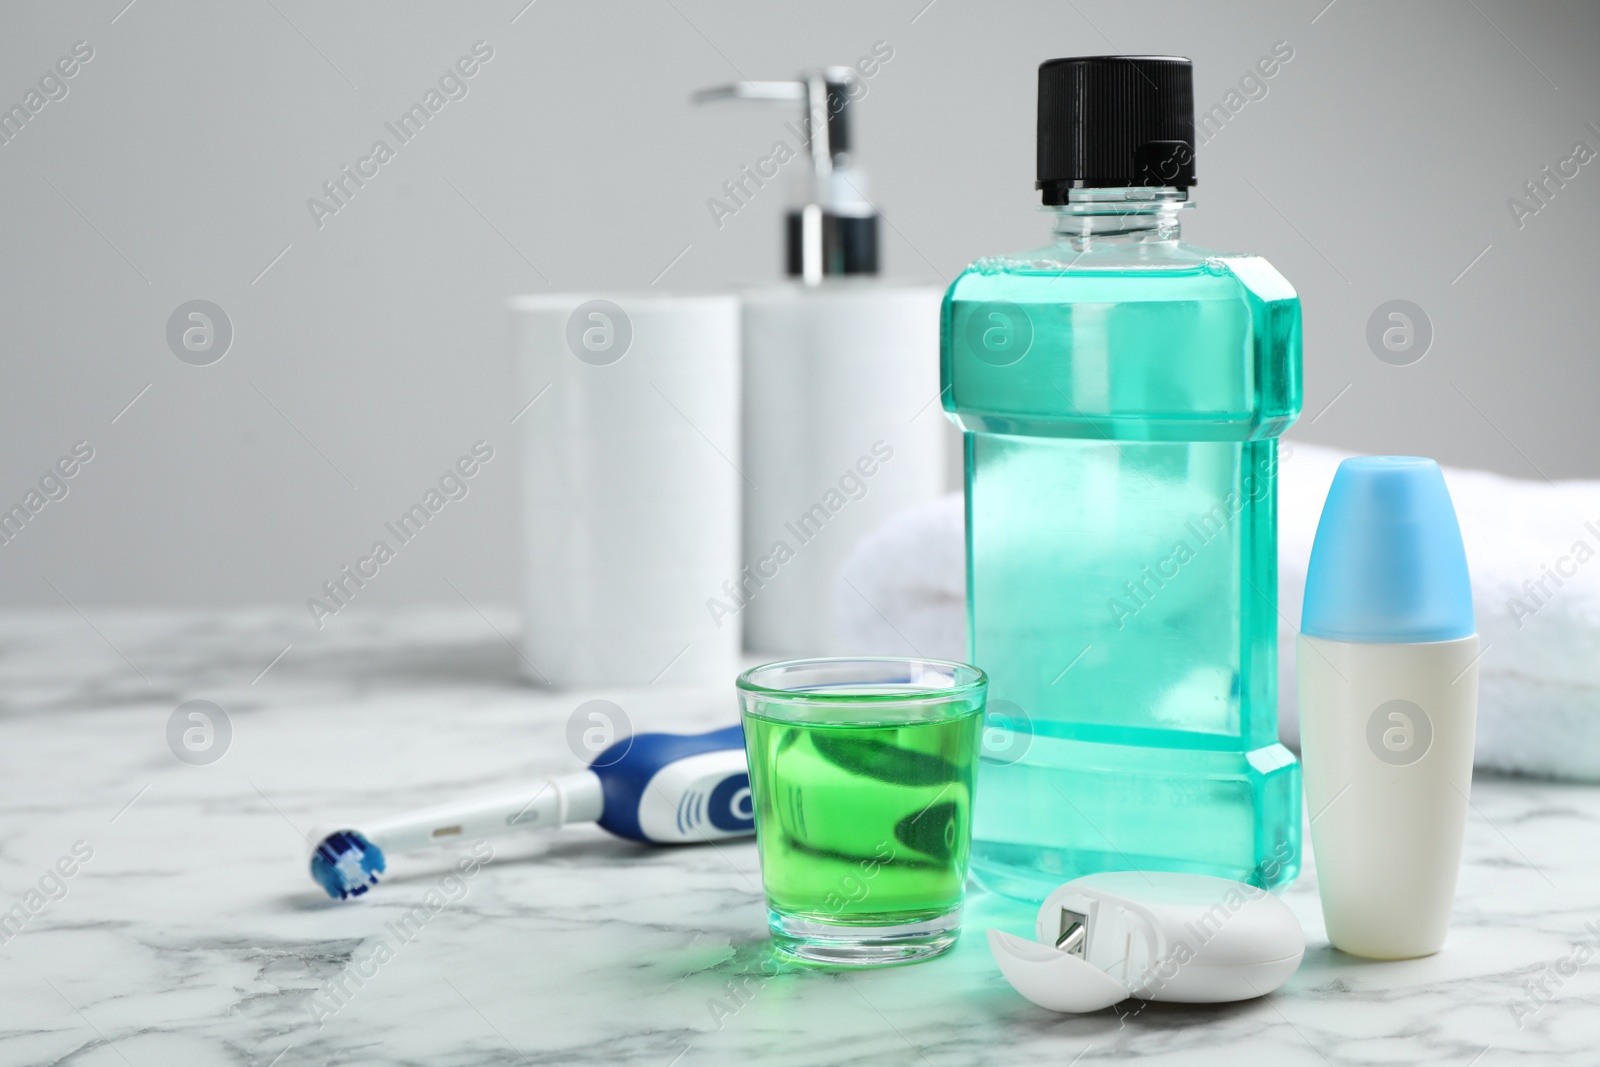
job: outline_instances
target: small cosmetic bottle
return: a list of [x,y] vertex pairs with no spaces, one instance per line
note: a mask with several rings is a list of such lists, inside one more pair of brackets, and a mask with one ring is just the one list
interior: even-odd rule
[[1336,473],[1319,523],[1309,567],[1297,661],[1306,800],[1326,929],[1333,947],[1364,958],[1397,959],[1433,954],[1444,944],[1456,884],[1473,764],[1479,653],[1467,563],[1457,520],[1441,470],[1431,459],[1385,456],[1345,460]]

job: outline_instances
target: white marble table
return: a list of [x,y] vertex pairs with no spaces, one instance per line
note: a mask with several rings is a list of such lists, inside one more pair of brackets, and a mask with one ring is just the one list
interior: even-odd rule
[[[563,738],[567,715],[584,697],[603,695],[626,708],[636,729],[706,726],[733,721],[732,691],[544,695],[518,684],[510,614],[458,611],[350,615],[314,635],[295,611],[212,614],[33,613],[0,617],[0,759],[5,773],[0,838],[0,911],[22,904],[26,922],[0,946],[0,1064],[146,1065],[457,1064],[1089,1064],[1118,1058],[1156,1064],[1600,1063],[1600,946],[1600,883],[1600,788],[1504,779],[1477,782],[1453,930],[1444,952],[1427,960],[1375,965],[1327,947],[1311,869],[1285,895],[1308,933],[1306,962],[1282,992],[1255,1002],[1205,1009],[1154,1005],[1081,1017],[1052,1016],[1022,1001],[1001,979],[978,932],[993,924],[1026,933],[1032,911],[980,893],[969,906],[967,937],[944,959],[870,973],[790,973],[763,980],[764,924],[753,843],[647,851],[586,827],[499,841],[489,864],[459,884],[443,881],[459,850],[396,862],[386,883],[359,905],[334,905],[306,877],[298,832],[329,817],[371,815],[578,767]],[[176,704],[199,697],[226,708],[234,730],[226,756],[206,767],[180,763],[166,744],[166,723]],[[442,886],[445,903],[405,941],[391,924]]]

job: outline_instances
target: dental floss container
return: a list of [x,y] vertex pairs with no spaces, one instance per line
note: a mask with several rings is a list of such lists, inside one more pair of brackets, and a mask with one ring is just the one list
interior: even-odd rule
[[743,564],[708,605],[714,616],[741,615],[746,650],[781,656],[906,652],[910,649],[842,647],[833,621],[835,596],[859,596],[837,583],[841,565],[858,542],[895,514],[944,492],[946,428],[938,405],[940,287],[879,279],[879,214],[856,159],[855,104],[867,93],[867,81],[894,52],[882,42],[857,66],[813,69],[792,80],[740,82],[695,94],[696,103],[731,100],[787,103],[801,111],[753,167],[747,165],[711,202],[720,229],[749,203],[776,196],[782,175],[803,176],[804,202],[784,216],[788,282],[741,289],[743,373]]
[[1305,937],[1293,913],[1281,900],[1260,888],[1212,876],[1166,872],[1125,871],[1096,874],[1072,880],[1048,895],[1038,914],[1034,942],[992,928],[988,933],[991,952],[1011,986],[1033,1003],[1050,1011],[1080,1013],[1100,1010],[1128,998],[1179,1003],[1216,1003],[1250,999],[1277,990],[1295,973],[1304,955]]
[[1436,953],[1445,940],[1457,879],[1471,783],[1476,721],[1479,647],[1466,554],[1453,505],[1441,471],[1431,458],[1380,456],[1345,460],[1335,475],[1316,533],[1308,570],[1297,661],[1304,780],[1319,889],[1329,939],[1336,948],[1355,955],[1386,960]]

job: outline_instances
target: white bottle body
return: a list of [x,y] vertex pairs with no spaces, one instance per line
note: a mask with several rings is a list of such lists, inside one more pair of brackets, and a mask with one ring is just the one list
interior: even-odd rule
[[1477,704],[1479,639],[1476,635],[1449,641],[1383,644],[1338,641],[1301,635],[1297,650],[1303,772],[1320,895],[1330,943],[1344,952],[1377,959],[1409,958],[1436,953],[1445,941],[1458,873],[1472,772]]
[[833,594],[841,564],[859,541],[896,513],[944,491],[946,423],[938,400],[940,288],[843,277],[810,288],[797,283],[743,292],[743,511],[743,570],[734,579],[747,649],[771,655],[808,656],[842,653],[888,653],[895,649],[842,649],[833,624]]

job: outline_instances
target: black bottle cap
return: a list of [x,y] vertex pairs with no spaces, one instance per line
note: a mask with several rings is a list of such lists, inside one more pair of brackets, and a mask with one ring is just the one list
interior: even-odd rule
[[1192,65],[1187,58],[1162,56],[1090,56],[1049,60],[1038,68],[1037,183],[1048,206],[1067,203],[1067,189],[1162,186],[1186,189],[1195,184],[1193,139],[1194,115]]

